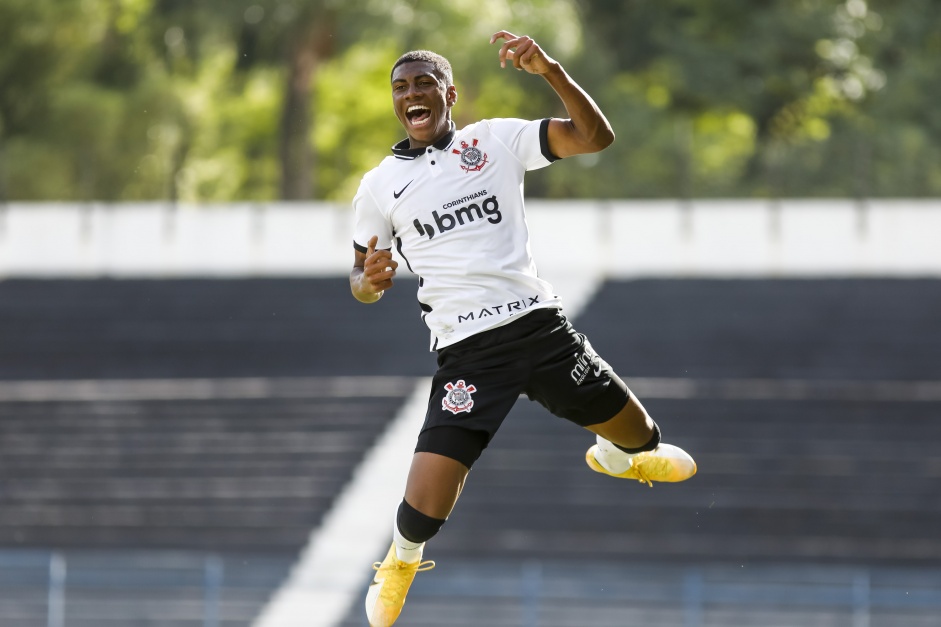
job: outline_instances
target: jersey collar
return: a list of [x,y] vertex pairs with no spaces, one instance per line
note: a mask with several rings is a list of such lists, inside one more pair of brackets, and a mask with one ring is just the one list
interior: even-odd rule
[[[409,139],[407,138],[395,144],[392,148],[392,152],[397,158],[408,159],[414,159],[426,152],[426,147],[413,148],[409,148]],[[456,133],[456,124],[451,120],[450,130],[442,138],[432,145],[435,149],[443,150],[451,144]]]

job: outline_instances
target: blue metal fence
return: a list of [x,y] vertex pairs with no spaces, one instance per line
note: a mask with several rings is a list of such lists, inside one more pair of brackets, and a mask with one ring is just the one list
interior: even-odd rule
[[[491,627],[550,627],[573,624],[573,615],[592,625],[653,625],[693,627],[721,624],[720,613],[729,625],[754,625],[761,615],[777,624],[800,625],[815,616],[814,623],[861,627],[941,624],[941,569],[816,565],[669,565],[592,563],[575,565],[571,562],[531,561],[520,563],[469,560],[450,570],[439,567],[432,575],[417,578],[409,597],[407,615],[418,625],[431,625],[443,606],[451,608],[450,625],[474,625],[476,620]],[[366,625],[357,603],[355,622],[343,625]],[[637,617],[637,608],[644,608],[645,618]]]
[[249,625],[263,604],[283,578],[294,557],[290,555],[225,555],[184,552],[75,552],[12,550],[0,550],[0,626],[5,627],[65,627],[108,624],[133,626],[139,624],[178,625],[182,627],[223,627]]
[[[626,627],[635,624],[692,627],[716,625],[720,612],[727,624],[752,625],[759,615],[779,617],[777,624],[799,625],[811,615],[835,617],[829,624],[857,627],[941,625],[941,568],[878,568],[817,565],[668,565],[564,562],[546,560],[498,561],[455,560],[416,580],[410,593],[406,617],[417,625],[439,625],[443,606],[449,614],[447,624],[498,627],[552,627],[575,624],[571,616],[579,616],[587,625]],[[71,627],[107,624],[126,625],[157,624],[148,612],[159,615],[159,624],[186,627],[247,627],[286,574],[293,556],[239,556],[177,552],[101,553],[0,550],[0,624],[4,627]],[[360,602],[356,603],[344,625],[366,625]],[[647,613],[633,619],[639,608]]]

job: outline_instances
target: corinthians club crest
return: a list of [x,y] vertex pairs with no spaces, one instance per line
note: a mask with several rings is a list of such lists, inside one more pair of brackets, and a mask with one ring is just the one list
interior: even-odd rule
[[469,412],[473,406],[474,402],[471,397],[472,393],[476,391],[475,385],[466,385],[464,380],[459,380],[455,383],[447,383],[444,387],[448,392],[442,400],[442,409],[450,411],[455,415],[462,412]]
[[488,161],[488,156],[477,147],[478,141],[475,137],[472,144],[462,141],[461,144],[462,150],[452,149],[452,153],[460,155],[461,163],[461,167],[466,173],[480,171]]

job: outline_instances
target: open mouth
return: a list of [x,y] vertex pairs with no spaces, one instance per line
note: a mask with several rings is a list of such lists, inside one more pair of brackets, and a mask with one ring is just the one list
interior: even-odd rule
[[410,105],[406,112],[406,116],[412,127],[419,127],[427,124],[431,117],[431,111],[429,108],[422,105]]

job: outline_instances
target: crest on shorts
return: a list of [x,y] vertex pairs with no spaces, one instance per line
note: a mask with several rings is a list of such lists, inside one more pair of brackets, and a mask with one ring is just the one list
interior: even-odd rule
[[471,145],[461,140],[461,150],[452,149],[452,153],[460,155],[461,165],[460,167],[467,173],[475,171],[480,171],[488,161],[488,155],[478,148],[478,140],[474,138]]
[[448,392],[442,400],[442,409],[450,411],[455,415],[462,412],[469,412],[474,404],[472,397],[472,393],[476,392],[475,386],[466,384],[464,380],[459,380],[455,383],[447,383],[444,387]]

